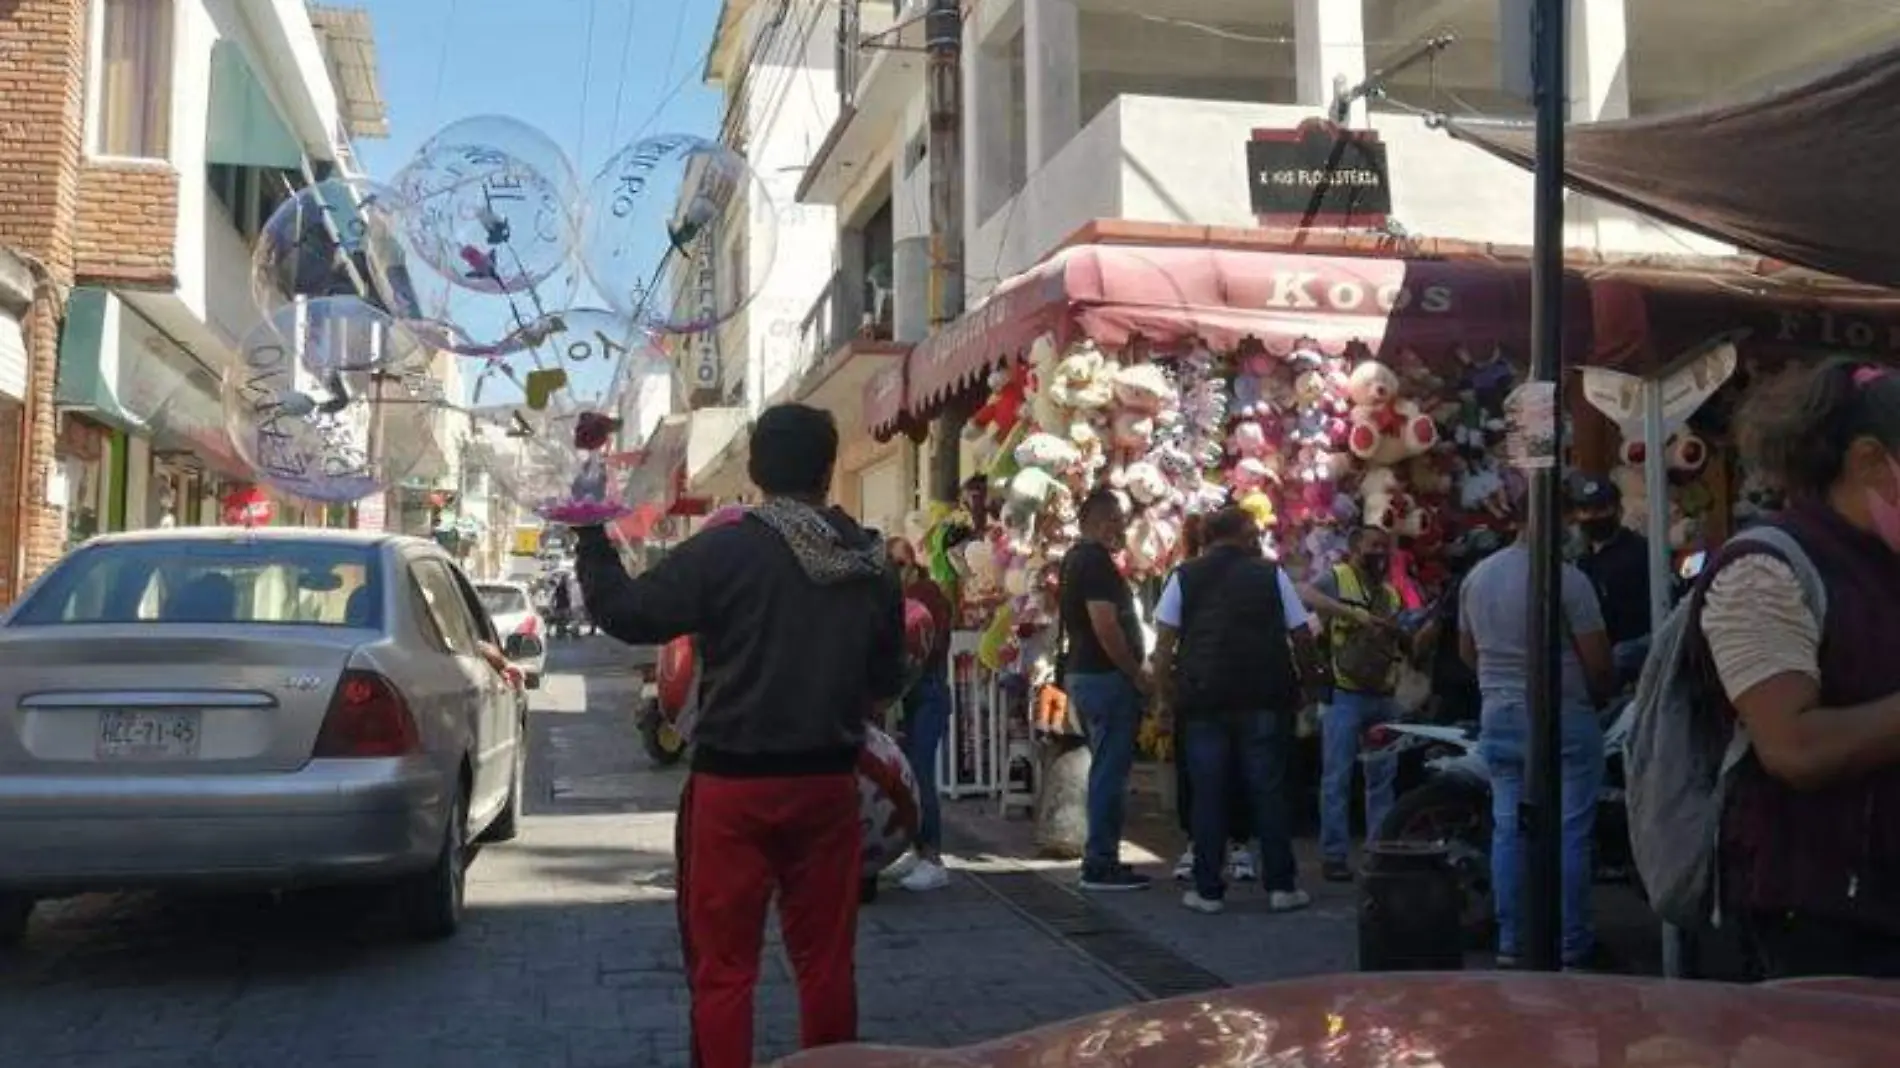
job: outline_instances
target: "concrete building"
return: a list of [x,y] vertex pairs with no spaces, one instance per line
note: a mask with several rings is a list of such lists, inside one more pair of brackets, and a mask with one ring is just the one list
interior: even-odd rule
[[[312,9],[294,0],[22,0],[0,11],[0,243],[26,268],[33,289],[24,308],[0,284],[0,309],[19,309],[21,366],[9,372],[10,333],[0,324],[0,598],[5,602],[72,542],[99,530],[216,520],[221,493],[249,477],[224,438],[218,385],[241,337],[257,322],[249,269],[251,242],[271,211],[296,189],[333,171],[352,171],[351,138],[385,135],[368,21],[361,12]],[[278,521],[335,521],[315,508],[279,500]]]
[[[1291,131],[1330,112],[1340,86],[1352,86],[1420,42],[1447,33],[1453,41],[1434,56],[1388,78],[1389,96],[1356,99],[1345,110],[1345,126],[1375,132],[1387,152],[1391,238],[1427,237],[1521,246],[1531,242],[1531,176],[1428,127],[1420,111],[1529,118],[1530,102],[1508,90],[1524,70],[1509,58],[1529,54],[1528,24],[1503,21],[1517,7],[1492,0],[1161,0],[1134,5],[1105,0],[987,0],[966,7],[961,57],[965,295],[973,310],[1001,283],[1042,262],[1067,239],[1096,220],[1251,229],[1258,227],[1245,148],[1258,131]],[[803,354],[809,366],[835,365],[855,345],[861,293],[880,292],[895,340],[914,343],[924,337],[929,193],[922,20],[927,0],[843,0],[835,9],[837,119],[802,176],[799,203],[834,209],[840,227],[830,334]],[[1577,122],[1656,114],[1713,98],[1749,93],[1816,66],[1866,51],[1900,33],[1900,7],[1845,5],[1822,20],[1801,4],[1714,5],[1690,0],[1572,0],[1571,112]],[[1724,254],[1733,248],[1579,196],[1567,212],[1569,245],[1615,253]],[[898,372],[886,370],[868,389],[869,404],[894,412],[904,391]]]

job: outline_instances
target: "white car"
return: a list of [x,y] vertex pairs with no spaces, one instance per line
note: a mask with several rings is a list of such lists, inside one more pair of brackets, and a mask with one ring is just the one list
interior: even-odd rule
[[478,597],[492,619],[497,632],[505,643],[509,657],[523,672],[527,689],[539,689],[545,669],[547,632],[545,621],[536,609],[528,585],[517,582],[483,581],[474,584]]
[[222,527],[146,531],[97,537],[64,558],[0,619],[0,947],[19,942],[37,900],[90,892],[178,886],[201,889],[383,883],[398,895],[418,936],[453,935],[462,918],[467,867],[477,842],[515,838],[523,786],[527,712],[519,694],[481,648],[501,642],[458,566],[435,542],[353,531]]

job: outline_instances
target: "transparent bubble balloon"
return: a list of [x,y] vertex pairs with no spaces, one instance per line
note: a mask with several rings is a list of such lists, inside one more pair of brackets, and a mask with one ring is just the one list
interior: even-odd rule
[[579,197],[579,182],[572,163],[556,142],[536,127],[521,120],[502,115],[485,114],[465,117],[446,124],[424,142],[422,152],[444,147],[482,146],[496,149],[523,162],[548,178],[571,203]]
[[281,307],[244,338],[239,365],[226,372],[222,393],[224,428],[235,452],[263,482],[287,494],[311,500],[337,503],[359,500],[408,477],[431,474],[427,466],[442,463],[438,435],[447,411],[429,350],[382,311],[355,297],[329,297]]
[[370,296],[393,307],[408,292],[404,252],[400,237],[404,216],[393,189],[361,178],[331,178],[304,188],[278,206],[265,223],[252,249],[251,290],[258,309],[267,316],[298,298],[340,295]]
[[624,513],[623,492],[632,456],[668,408],[678,388],[672,365],[644,332],[613,311],[575,308],[549,317],[547,331],[525,339],[518,349],[486,359],[469,392],[472,426],[467,456],[490,472],[501,495],[551,521],[575,524],[601,522]]
[[[531,289],[567,265],[575,248],[575,189],[569,166],[553,145],[546,146],[552,155],[543,160],[517,154],[494,144],[522,139],[497,133],[492,141],[434,138],[390,181],[403,203],[402,239],[405,250],[455,285],[485,293],[520,293]],[[480,120],[467,120],[469,138],[478,133]],[[496,119],[504,131],[521,124]]]
[[574,306],[582,291],[582,277],[577,262],[570,261],[527,290],[505,293],[479,292],[453,282],[422,264],[411,274],[413,298],[389,307],[402,324],[431,347],[465,356],[487,357],[521,348],[525,342],[552,328],[551,320],[563,310]]
[[[590,183],[580,221],[579,253],[587,274],[610,307],[660,333],[694,333],[714,328],[744,309],[764,284],[775,256],[778,218],[771,193],[743,157],[715,141],[690,135],[672,134],[638,140],[619,151]],[[721,254],[728,246],[745,250],[743,263]]]

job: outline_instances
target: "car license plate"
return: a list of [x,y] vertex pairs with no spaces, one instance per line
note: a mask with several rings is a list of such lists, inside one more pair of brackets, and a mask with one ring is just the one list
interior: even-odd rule
[[101,760],[170,760],[194,758],[198,754],[200,737],[200,713],[196,711],[167,711],[159,712],[109,711],[101,713],[96,753]]

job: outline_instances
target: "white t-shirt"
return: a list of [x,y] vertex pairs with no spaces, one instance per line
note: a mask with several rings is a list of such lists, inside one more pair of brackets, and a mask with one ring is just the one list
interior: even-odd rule
[[[1298,594],[1297,589],[1284,568],[1277,568],[1277,579],[1283,607],[1285,625],[1289,632],[1308,626],[1309,615]],[[1178,572],[1169,577],[1157,604],[1154,617],[1156,623],[1178,630],[1181,626],[1182,597]]]

